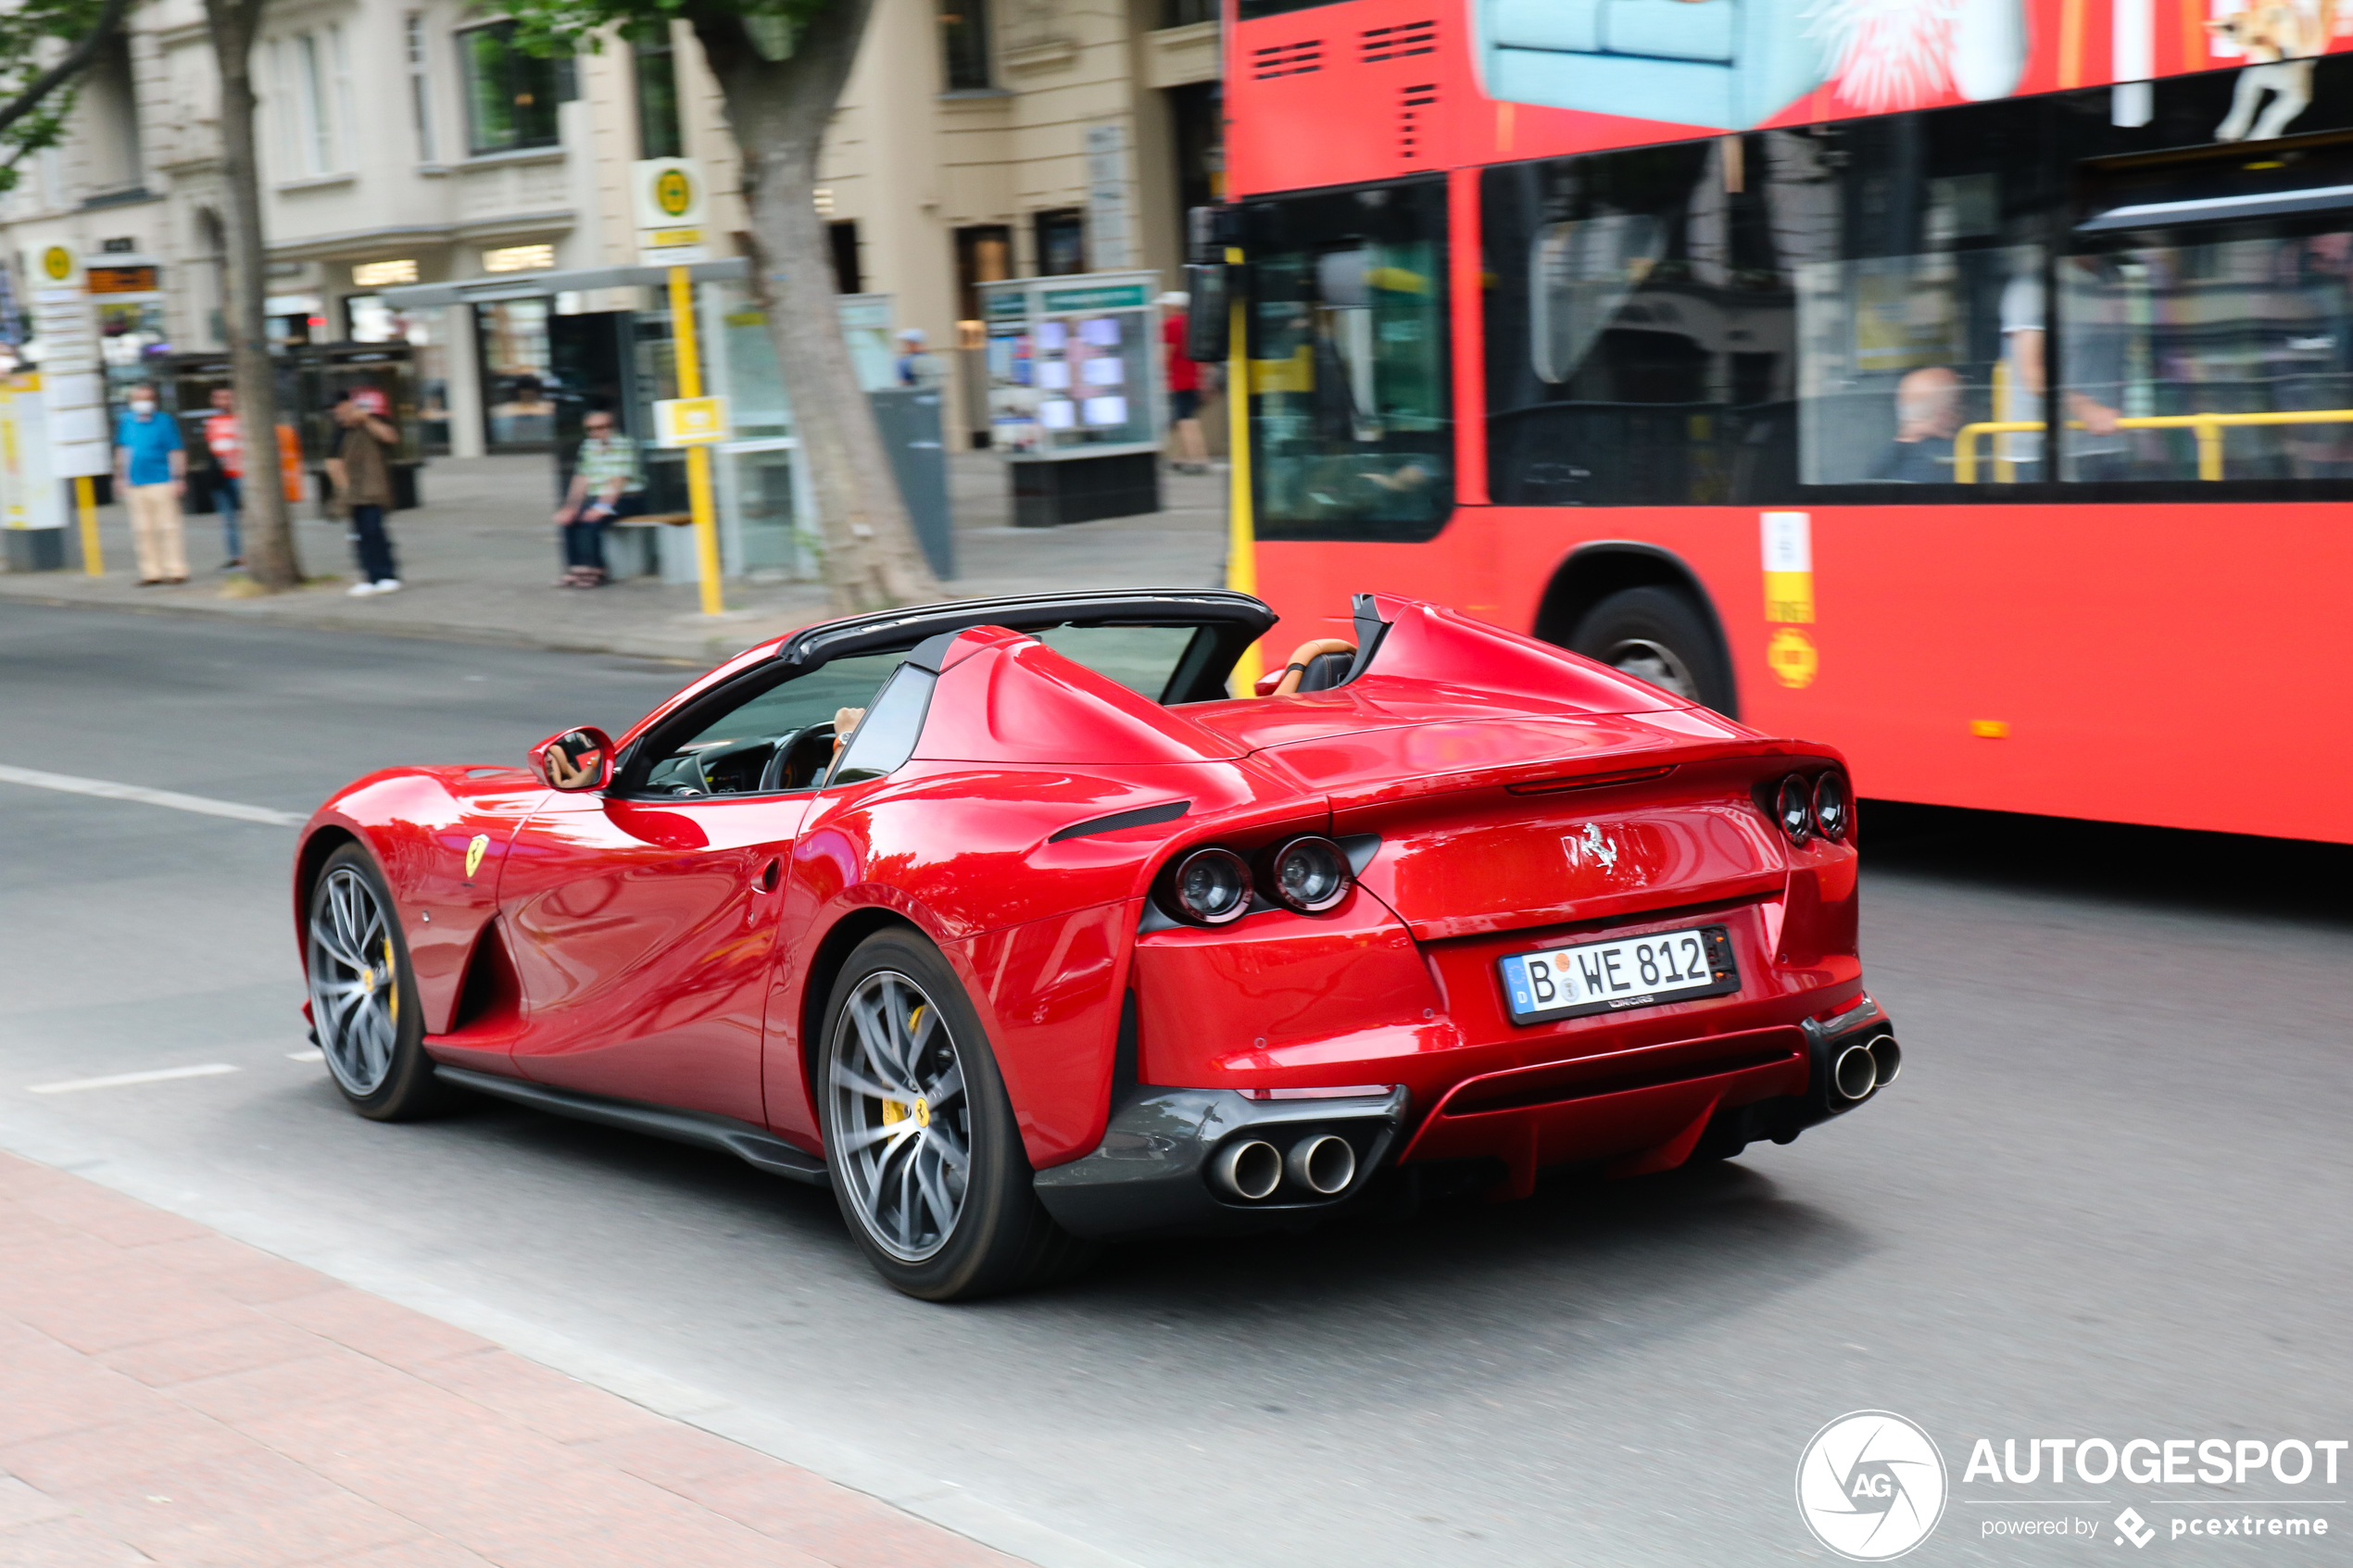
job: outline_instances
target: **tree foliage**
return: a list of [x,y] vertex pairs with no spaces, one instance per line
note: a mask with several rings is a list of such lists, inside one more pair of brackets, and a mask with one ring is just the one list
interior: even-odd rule
[[[19,178],[19,165],[26,156],[59,144],[74,101],[74,80],[120,28],[132,0],[19,0],[0,10],[0,193],[13,188]],[[62,55],[52,44],[64,44]]]

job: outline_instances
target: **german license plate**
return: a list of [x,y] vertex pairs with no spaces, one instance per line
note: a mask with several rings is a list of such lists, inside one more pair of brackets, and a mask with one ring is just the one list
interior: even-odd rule
[[1512,1021],[1522,1023],[1628,1010],[1736,992],[1741,987],[1725,925],[1674,930],[1514,955],[1498,960]]

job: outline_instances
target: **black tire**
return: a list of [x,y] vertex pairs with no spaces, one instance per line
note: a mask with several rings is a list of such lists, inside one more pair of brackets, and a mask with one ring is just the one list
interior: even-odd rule
[[[1054,1223],[1036,1196],[1014,1114],[979,1019],[949,963],[934,946],[912,930],[889,930],[871,935],[853,951],[834,985],[824,1015],[815,1081],[834,1193],[851,1235],[885,1280],[905,1294],[935,1302],[975,1299],[1057,1278],[1084,1263],[1089,1249]],[[877,1051],[850,1011],[855,998],[870,1029],[889,1021],[894,1005],[912,1023],[891,1036],[884,1054],[912,1059],[912,1067],[887,1084],[870,1076]],[[966,1163],[958,1185],[950,1158],[960,1136]],[[870,1090],[923,1087],[903,1101]],[[961,1087],[933,1093],[954,1068]],[[940,1223],[940,1204],[952,1200],[953,1214]]]
[[1718,650],[1718,642],[1704,612],[1687,595],[1668,587],[1642,586],[1621,590],[1605,596],[1580,620],[1567,641],[1568,648],[1727,714],[1732,712],[1733,693]]
[[[309,893],[304,947],[306,975],[311,997],[314,1033],[338,1090],[361,1116],[380,1122],[408,1122],[444,1110],[448,1097],[423,1048],[422,1010],[396,904],[371,856],[359,844],[345,844],[327,858]],[[375,924],[352,917],[361,891],[372,902]],[[357,947],[348,939],[353,928],[368,934]]]

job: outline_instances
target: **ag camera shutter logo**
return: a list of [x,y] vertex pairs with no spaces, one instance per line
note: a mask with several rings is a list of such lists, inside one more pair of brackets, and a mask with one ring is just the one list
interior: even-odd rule
[[1840,1417],[1821,1428],[1805,1447],[1797,1471],[1796,1496],[1802,1516],[1818,1541],[1840,1556],[1857,1562],[1883,1562],[1904,1555],[1932,1534],[1947,1501],[1949,1481],[1941,1453],[1924,1429],[1902,1416],[1881,1411],[1861,1411]]

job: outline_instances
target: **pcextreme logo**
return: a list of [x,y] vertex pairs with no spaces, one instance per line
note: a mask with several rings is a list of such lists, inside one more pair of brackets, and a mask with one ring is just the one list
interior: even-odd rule
[[1796,1474],[1796,1496],[1802,1516],[1816,1537],[1833,1553],[1856,1562],[1884,1562],[1903,1555],[1924,1541],[1937,1525],[1947,1501],[1948,1481],[1942,1455],[1926,1431],[1906,1418],[1883,1411],[1861,1411],[1841,1416],[1822,1427],[1804,1448]]

